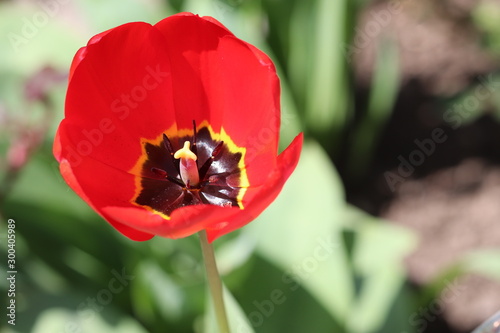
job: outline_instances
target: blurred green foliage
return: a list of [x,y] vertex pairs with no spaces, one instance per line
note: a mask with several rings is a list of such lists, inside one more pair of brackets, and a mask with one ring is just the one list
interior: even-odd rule
[[[29,100],[25,85],[42,69],[49,66],[59,73],[66,73],[75,51],[96,33],[130,21],[154,22],[179,11],[189,11],[217,18],[237,35],[264,50],[275,60],[282,80],[283,110],[282,145],[286,146],[299,131],[306,131],[307,139],[299,166],[275,203],[254,222],[241,230],[216,241],[217,259],[227,287],[227,304],[234,332],[343,332],[348,333],[417,332],[417,328],[409,319],[417,310],[439,295],[446,279],[470,270],[498,279],[498,252],[473,252],[427,287],[425,297],[409,287],[402,259],[415,248],[417,239],[411,232],[376,219],[347,204],[343,187],[331,160],[345,143],[346,129],[352,128],[351,148],[348,156],[354,175],[362,175],[382,130],[390,116],[399,87],[398,50],[389,37],[379,49],[367,108],[361,120],[354,120],[354,103],[349,62],[343,50],[353,37],[353,25],[366,1],[328,0],[180,0],[142,2],[138,0],[66,1],[51,0],[43,2],[0,1],[0,116],[3,183],[10,185],[1,187],[1,271],[6,272],[6,220],[16,220],[17,279],[16,284],[17,318],[15,326],[8,325],[2,312],[1,332],[37,333],[98,332],[216,332],[204,284],[204,274],[197,237],[175,240],[157,238],[139,244],[120,235],[95,214],[63,181],[51,153],[54,132],[63,114],[65,85],[59,82],[52,85],[46,100]],[[474,17],[487,34],[490,47],[498,49],[500,30],[497,10],[479,7]],[[19,170],[9,170],[11,146],[23,138],[34,144],[28,163]],[[38,141],[21,133],[23,128],[32,133],[41,131],[43,138]],[[7,294],[8,282],[2,277],[0,284],[1,297]],[[47,128],[38,128],[45,118],[49,123]]]
[[498,2],[490,1],[480,1],[476,7],[472,14],[474,21],[477,26],[483,33],[483,38],[486,46],[492,49],[495,53],[500,53],[500,34],[498,33],[500,30],[500,5]]

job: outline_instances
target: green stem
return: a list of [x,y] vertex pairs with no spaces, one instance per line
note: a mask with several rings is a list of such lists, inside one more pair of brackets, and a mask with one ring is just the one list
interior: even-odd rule
[[200,241],[206,270],[208,283],[215,311],[220,333],[230,333],[227,317],[224,304],[222,282],[216,264],[213,246],[208,241],[207,234],[205,230],[199,232]]

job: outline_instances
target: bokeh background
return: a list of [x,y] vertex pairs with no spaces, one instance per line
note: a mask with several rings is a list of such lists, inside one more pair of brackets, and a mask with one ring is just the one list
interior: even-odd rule
[[500,2],[493,0],[402,0],[380,1],[354,0],[38,0],[0,1],[0,177],[1,300],[7,300],[7,220],[16,220],[16,326],[7,325],[6,302],[2,302],[0,331],[25,333],[107,332],[215,332],[205,292],[204,273],[197,236],[176,240],[158,238],[142,243],[130,241],[111,228],[66,186],[50,153],[55,130],[62,117],[67,74],[73,54],[95,34],[131,20],[153,23],[182,10],[215,17],[241,38],[258,46],[270,55],[278,67],[282,84],[282,148],[300,131],[305,131],[306,141],[300,164],[276,202],[252,224],[215,242],[219,266],[232,297],[227,304],[237,332],[316,332],[375,333],[468,332],[500,308],[500,39]]

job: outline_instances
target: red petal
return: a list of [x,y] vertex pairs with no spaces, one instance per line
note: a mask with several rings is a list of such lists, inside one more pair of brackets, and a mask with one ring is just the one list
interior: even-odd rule
[[[274,65],[264,53],[252,46],[238,39],[217,21],[184,14],[167,18],[155,25],[164,35],[170,46],[170,57],[173,64],[172,73],[175,84],[174,97],[179,127],[189,127],[193,118],[198,122],[209,118],[211,127],[218,133],[222,126],[236,144],[241,147],[247,147],[246,165],[251,184],[262,184],[268,175],[267,170],[274,168],[277,152],[280,123],[280,107],[279,102],[280,88]],[[186,34],[178,34],[182,30]]]
[[[187,13],[169,17],[157,23],[154,27],[163,34],[168,47],[169,57],[172,67],[172,79],[175,84],[173,88],[173,94],[177,123],[179,128],[191,128],[193,119],[199,124],[205,120],[210,120],[210,109],[211,91],[206,88],[205,77],[215,70],[213,60],[217,55],[217,48],[220,38],[233,34],[213,19],[200,18],[199,16]],[[215,124],[211,121],[211,125],[220,127],[220,124]],[[214,128],[217,132],[219,128]]]
[[210,205],[196,205],[183,207],[176,210],[172,213],[170,220],[165,220],[160,216],[144,209],[133,207],[106,207],[102,210],[114,219],[123,224],[145,232],[168,238],[180,238],[189,236],[198,232],[206,228],[210,225],[215,225],[223,222],[231,216],[238,214],[240,208],[225,207],[221,207]]
[[107,221],[118,231],[125,236],[134,241],[146,241],[151,239],[156,235],[141,231],[136,228],[129,227],[128,225],[123,224],[115,219],[104,211],[103,212],[99,212],[102,217]]
[[303,135],[301,132],[293,141],[278,157],[277,165],[276,169],[272,171],[264,185],[259,188],[250,188],[245,196],[244,201],[245,208],[233,217],[227,225],[221,226],[217,226],[207,229],[208,238],[210,242],[223,235],[242,227],[258,217],[275,199],[281,190],[287,180],[297,165],[302,147],[303,139]]
[[53,154],[57,161],[60,162],[61,162],[62,158],[61,153],[62,155],[62,147],[60,139],[60,127],[58,127],[58,128],[55,135],[53,147]]
[[[134,228],[132,228],[117,221],[101,210],[101,208],[92,201],[82,187],[77,179],[83,180],[79,177],[78,179],[75,175],[71,166],[67,160],[60,160],[60,172],[67,183],[89,206],[97,212],[105,219],[116,229],[124,235],[133,240],[138,241],[143,241],[151,239],[154,235],[140,231]],[[90,189],[89,193],[93,200],[104,197],[101,195],[97,196]],[[102,200],[96,200],[98,204],[102,204]],[[104,187],[103,190],[107,190]]]
[[[72,173],[77,181],[80,188],[72,188],[80,195],[84,194],[89,198],[96,209],[106,206],[125,205],[131,205],[130,201],[133,197],[135,192],[135,186],[136,176],[130,174],[126,172],[105,164],[99,161],[89,158],[83,158],[78,163],[65,159],[61,160],[60,164],[68,165]],[[68,184],[73,187],[72,183]]]
[[69,74],[69,81],[70,81],[75,70],[83,58],[85,57],[86,53],[86,47],[83,47],[79,49],[75,55],[71,64]]
[[245,43],[235,37],[228,36],[220,40],[218,51],[218,62],[212,66],[218,70],[204,76],[210,88],[209,93],[212,113],[220,117],[225,130],[238,145],[255,150],[256,155],[271,153],[276,157],[278,144],[280,119],[280,90],[279,81],[273,64],[270,59],[261,52]]
[[[83,47],[78,50],[73,59],[71,66],[70,65],[69,80],[70,80],[76,68],[79,64],[85,57],[87,53],[87,47]],[[104,36],[110,32],[115,29],[110,29],[108,30],[103,32],[92,37],[87,44],[87,46],[97,43]]]
[[[256,186],[263,184],[269,175],[269,170],[275,169],[280,127],[280,91],[279,80],[271,60],[261,52],[233,37],[226,37],[221,40],[219,47],[220,60],[218,66],[220,71],[211,75],[213,89],[209,92],[212,104],[211,109],[212,113],[220,117],[225,130],[237,145],[246,148],[245,163],[248,177],[251,185]],[[212,115],[212,121],[218,123]]]
[[[172,104],[170,66],[163,36],[146,23],[131,23],[116,28],[96,38],[85,49],[84,58],[75,60],[76,64],[67,92],[65,121],[60,126],[67,128],[64,132],[67,140],[73,143],[79,156],[88,156],[124,170],[129,170],[135,163],[140,153],[140,138],[153,139],[175,124],[175,115]],[[66,154],[63,144],[62,155]]]

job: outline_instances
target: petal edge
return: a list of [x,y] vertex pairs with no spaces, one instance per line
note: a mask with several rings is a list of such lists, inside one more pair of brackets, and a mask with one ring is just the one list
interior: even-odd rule
[[239,212],[229,224],[221,227],[207,228],[208,240],[211,242],[223,235],[235,230],[249,223],[259,216],[277,197],[287,180],[297,165],[299,160],[303,142],[303,132],[296,136],[292,142],[278,157],[277,166],[263,186],[256,189],[250,200],[246,205],[246,208]]

